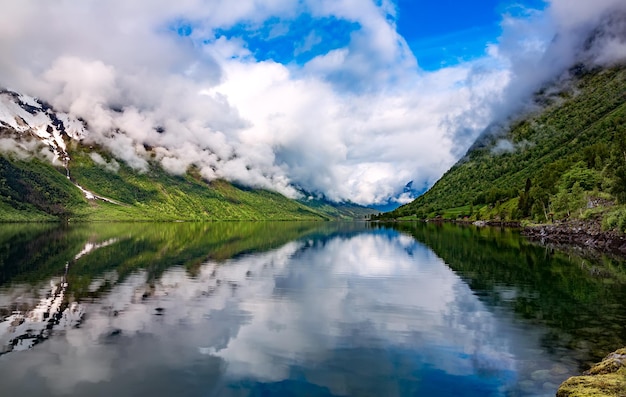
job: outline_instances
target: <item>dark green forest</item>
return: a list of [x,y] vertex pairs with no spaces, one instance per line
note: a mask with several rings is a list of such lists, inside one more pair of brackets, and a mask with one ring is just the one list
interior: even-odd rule
[[569,80],[547,87],[535,95],[535,106],[541,108],[511,122],[504,132],[496,126],[486,130],[459,162],[455,165],[427,192],[414,201],[391,212],[374,217],[380,219],[431,219],[435,218],[477,220],[518,221],[537,223],[577,219],[602,221],[604,229],[626,230],[626,67],[622,66],[605,69],[587,69],[581,66],[571,70]]

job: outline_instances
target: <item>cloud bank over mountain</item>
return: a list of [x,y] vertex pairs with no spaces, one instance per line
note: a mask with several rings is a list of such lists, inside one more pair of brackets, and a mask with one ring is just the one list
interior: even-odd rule
[[[534,89],[566,67],[600,19],[610,11],[626,8],[619,0],[598,0],[591,9],[586,1],[552,0],[544,11],[530,10],[503,18],[501,39],[486,46],[485,55],[480,59],[431,72],[423,71],[403,37],[396,31],[397,7],[391,0],[248,0],[112,1],[48,2],[2,0],[0,23],[0,86],[33,95],[50,102],[55,108],[87,121],[91,133],[88,139],[111,150],[118,159],[139,170],[146,169],[151,155],[172,173],[181,173],[194,164],[207,179],[223,178],[251,186],[272,189],[296,198],[299,188],[337,201],[350,200],[362,204],[380,203],[400,194],[411,179],[417,187],[431,185],[462,155],[483,128],[518,107]],[[619,39],[605,34],[589,52],[600,62],[613,62],[626,54],[626,47]]]

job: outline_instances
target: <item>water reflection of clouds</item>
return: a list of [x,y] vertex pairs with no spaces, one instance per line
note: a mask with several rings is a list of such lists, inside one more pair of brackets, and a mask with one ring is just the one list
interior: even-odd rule
[[[182,269],[169,270],[151,286],[146,284],[146,274],[138,273],[117,285],[96,303],[82,303],[88,316],[80,328],[67,330],[26,355],[11,357],[11,366],[0,362],[0,369],[12,372],[19,379],[36,372],[58,393],[68,393],[89,383],[106,382],[134,371],[157,371],[158,367],[185,368],[203,360],[221,361],[222,383],[250,379],[260,382],[280,382],[299,370],[306,379],[336,394],[344,394],[354,389],[357,376],[364,384],[375,381],[384,393],[394,396],[394,371],[410,373],[413,367],[427,366],[455,376],[479,375],[495,371],[509,373],[513,368],[509,342],[500,332],[498,322],[463,282],[428,249],[407,236],[396,234],[370,233],[331,239],[323,244],[318,241],[293,242],[271,252],[245,256],[220,264],[208,261],[192,280]],[[379,375],[366,379],[371,371],[379,371]],[[347,361],[342,352],[348,352],[353,358]],[[130,352],[137,353],[128,360]]]
[[[391,239],[377,235],[360,235],[349,239],[336,239],[326,244],[323,250],[309,250],[298,258],[298,266],[290,266],[286,274],[279,276],[282,290],[293,292],[285,299],[267,302],[272,308],[255,312],[250,323],[244,325],[239,333],[219,355],[231,363],[242,363],[234,367],[238,371],[247,371],[243,375],[277,381],[284,377],[285,363],[291,358],[277,359],[276,352],[304,352],[310,363],[323,361],[326,355],[339,348],[376,347],[386,349],[392,346],[410,350],[421,355],[427,355],[428,364],[454,375],[468,375],[496,367],[505,370],[512,370],[512,360],[503,337],[499,335],[497,322],[476,298],[465,284],[425,247],[413,249],[414,257],[406,255],[407,239]],[[391,283],[381,282],[380,278],[393,279]],[[457,359],[441,353],[450,352]],[[263,353],[270,350],[275,356]],[[459,361],[458,356],[467,358]]]

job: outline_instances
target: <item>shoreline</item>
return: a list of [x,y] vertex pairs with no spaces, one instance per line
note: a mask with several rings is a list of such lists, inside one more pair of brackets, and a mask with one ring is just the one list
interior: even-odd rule
[[[617,255],[626,259],[626,235],[613,231],[604,231],[598,221],[582,221],[578,220],[557,222],[552,224],[541,224],[525,226],[519,221],[507,221],[481,220],[477,221],[445,219],[436,218],[424,220],[407,220],[408,222],[447,223],[462,225],[472,225],[478,227],[502,227],[519,229],[521,235],[532,241],[548,246],[559,248],[577,248],[585,250]],[[404,220],[393,220],[389,222],[404,222]]]
[[594,222],[587,222],[575,221],[544,225],[528,226],[522,228],[521,234],[531,240],[540,242],[542,244],[547,245],[571,247],[572,246],[594,251],[615,254],[626,258],[626,236],[617,233],[613,231],[603,231],[600,225]]

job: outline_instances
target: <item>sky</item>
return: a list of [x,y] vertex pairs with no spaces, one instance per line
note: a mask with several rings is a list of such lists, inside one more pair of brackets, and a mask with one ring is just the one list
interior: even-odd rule
[[465,62],[478,59],[484,56],[487,45],[496,43],[498,38],[502,34],[501,23],[504,15],[511,15],[528,10],[543,10],[546,5],[543,1],[532,0],[520,1],[485,0],[478,2],[467,2],[455,0],[428,1],[418,0],[399,0],[397,4],[398,10],[397,32],[404,37],[423,70],[432,71]]
[[[272,189],[293,198],[321,197],[366,205],[403,204],[431,185],[462,156],[480,133],[490,124],[503,122],[525,106],[532,92],[564,71],[580,52],[585,39],[604,16],[626,8],[623,0],[548,0],[501,1],[321,0],[170,0],[130,1],[65,0],[54,2],[0,0],[0,86],[41,98],[60,110],[87,121],[90,132],[88,140],[109,149],[119,160],[142,172],[148,169],[148,161],[157,161],[170,173],[181,174],[194,165],[208,181],[219,178],[254,187]],[[611,63],[626,55],[626,46],[621,39],[605,34],[585,53],[592,63]],[[413,190],[404,187],[412,181]]]

